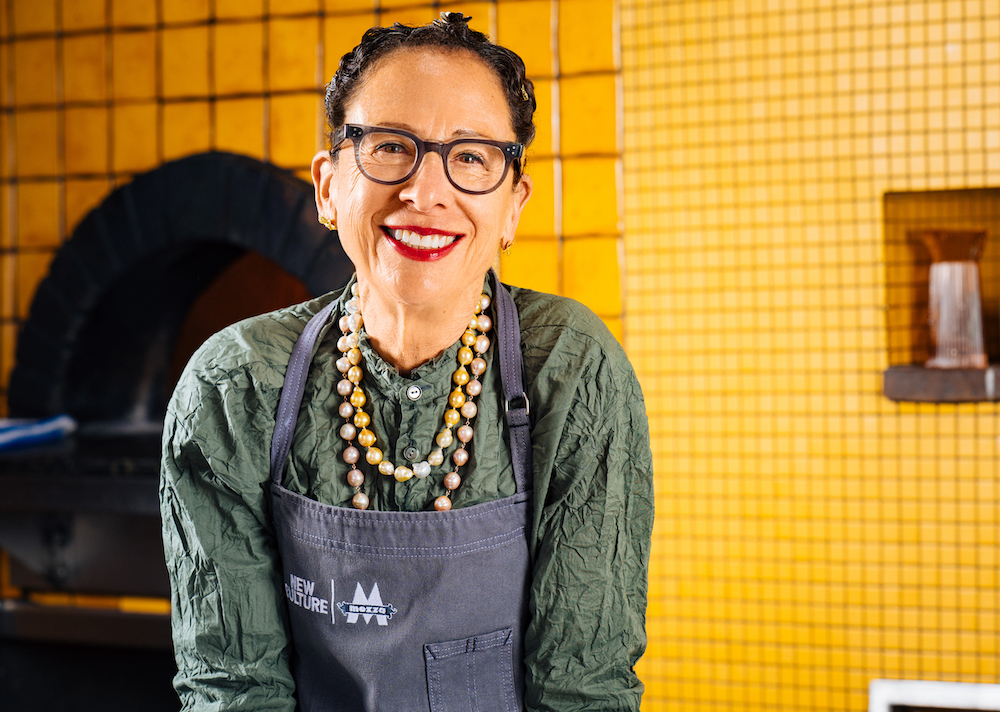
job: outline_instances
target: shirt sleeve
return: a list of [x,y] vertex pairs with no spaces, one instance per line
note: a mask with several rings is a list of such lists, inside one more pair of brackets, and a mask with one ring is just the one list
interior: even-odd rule
[[[645,622],[648,565],[653,516],[652,460],[643,396],[634,372],[620,349],[610,355],[603,351],[601,358],[558,360],[542,368],[556,384],[550,392],[537,395],[558,404],[539,415],[533,426],[536,500],[533,573],[530,602],[531,618],[526,636],[527,708],[533,712],[595,710],[638,710],[643,687],[633,668],[646,646]],[[557,446],[539,448],[539,443],[558,441]]]
[[269,385],[249,376],[249,366],[226,373],[189,369],[177,387],[165,421],[160,494],[165,555],[171,587],[173,641],[178,670],[174,683],[185,711],[255,710],[295,710],[294,685],[289,666],[289,636],[286,610],[281,594],[281,578],[276,542],[267,511],[267,451],[274,420],[272,403],[281,382]]

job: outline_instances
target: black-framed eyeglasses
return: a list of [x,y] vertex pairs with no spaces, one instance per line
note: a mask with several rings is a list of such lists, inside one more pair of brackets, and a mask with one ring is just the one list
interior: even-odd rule
[[441,156],[447,178],[456,189],[469,194],[478,195],[490,193],[502,184],[513,162],[523,155],[524,145],[517,143],[474,138],[464,138],[445,143],[426,141],[409,132],[398,129],[349,124],[345,124],[337,130],[334,136],[332,153],[336,153],[344,140],[352,139],[356,161],[363,175],[373,182],[386,185],[400,184],[411,178],[419,168],[424,157],[430,151]]

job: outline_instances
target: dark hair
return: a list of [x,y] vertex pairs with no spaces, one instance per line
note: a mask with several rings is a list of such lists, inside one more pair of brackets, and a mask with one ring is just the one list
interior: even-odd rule
[[[503,86],[517,142],[527,146],[535,136],[533,117],[536,105],[532,81],[526,77],[524,64],[520,57],[509,49],[492,43],[486,35],[470,28],[467,23],[470,18],[456,12],[441,13],[441,18],[423,26],[412,27],[396,23],[390,27],[373,27],[365,32],[360,43],[342,57],[337,71],[326,88],[325,107],[331,142],[334,133],[344,122],[347,104],[353,97],[363,77],[377,62],[397,49],[427,47],[455,50],[464,49],[473,53],[493,71]],[[514,183],[520,179],[522,167],[519,162],[514,161]]]

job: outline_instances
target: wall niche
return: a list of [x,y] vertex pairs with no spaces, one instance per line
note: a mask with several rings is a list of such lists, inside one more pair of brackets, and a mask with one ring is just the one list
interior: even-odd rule
[[[884,225],[886,272],[886,312],[889,367],[884,374],[884,395],[895,401],[964,402],[1000,400],[1000,244],[1000,187],[936,191],[887,193],[884,198]],[[984,231],[985,239],[978,263],[984,347],[988,361],[986,368],[933,368],[925,365],[935,354],[929,321],[931,254],[919,234],[928,231]]]

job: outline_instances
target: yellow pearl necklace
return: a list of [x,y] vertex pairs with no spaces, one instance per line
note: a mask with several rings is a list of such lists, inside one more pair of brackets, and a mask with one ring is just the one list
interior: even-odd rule
[[339,408],[339,414],[345,421],[338,432],[346,444],[342,457],[351,468],[347,475],[347,483],[356,489],[351,504],[362,511],[369,506],[370,499],[361,489],[366,476],[357,468],[362,453],[354,444],[355,440],[365,450],[364,459],[382,475],[392,476],[399,482],[405,482],[413,477],[425,479],[434,468],[445,462],[444,452],[457,438],[462,445],[450,456],[455,467],[442,478],[447,493],[435,499],[434,506],[437,511],[448,511],[452,506],[451,493],[461,485],[458,469],[467,463],[470,457],[466,447],[473,437],[472,421],[479,409],[473,399],[483,391],[479,377],[487,370],[483,355],[490,347],[490,339],[485,335],[492,327],[492,320],[484,313],[490,304],[489,296],[482,293],[467,327],[461,338],[462,344],[457,355],[458,367],[451,376],[455,387],[449,396],[449,405],[444,414],[444,427],[435,437],[436,447],[425,460],[413,464],[412,468],[405,465],[395,466],[376,445],[377,438],[370,428],[371,418],[363,409],[368,399],[361,386],[363,357],[359,347],[363,323],[356,283],[352,288],[352,296],[345,304],[345,314],[338,320],[342,335],[336,344],[342,355],[335,364],[343,376],[337,385],[337,391],[344,399]]

